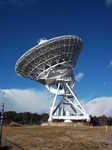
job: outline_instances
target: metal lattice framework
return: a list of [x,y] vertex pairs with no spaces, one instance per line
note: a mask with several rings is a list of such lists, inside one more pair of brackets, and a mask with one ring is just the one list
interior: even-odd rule
[[[51,121],[57,119],[66,120],[64,121],[79,120],[89,120],[89,117],[85,110],[79,102],[73,91],[74,85],[75,80],[74,79],[73,69],[76,63],[82,47],[82,41],[79,37],[75,36],[67,35],[68,36],[64,36],[58,37],[48,40],[41,42],[34,47],[28,51],[17,61],[16,66],[16,70],[17,74],[24,76],[37,81],[45,85],[47,89],[55,95],[53,102],[51,108],[50,106],[49,121]],[[62,99],[57,105],[56,103],[58,95],[62,97]]]

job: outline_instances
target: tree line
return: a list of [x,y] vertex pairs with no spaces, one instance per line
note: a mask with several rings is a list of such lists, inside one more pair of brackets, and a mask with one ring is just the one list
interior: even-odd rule
[[[30,125],[35,124],[40,124],[48,121],[48,114],[46,113],[40,115],[40,114],[28,112],[18,113],[14,111],[7,111],[9,112],[5,112],[4,115],[4,121],[6,124],[10,124],[11,122],[15,122],[21,124],[32,124]],[[112,126],[112,117],[108,117],[103,115],[104,116],[95,117],[97,116],[90,116],[91,120],[89,124],[95,126],[102,126],[107,125]]]
[[7,111],[9,112],[5,112],[4,115],[4,123],[6,124],[10,124],[11,122],[15,122],[21,124],[25,125],[23,124],[30,124],[28,125],[32,124],[30,125],[35,124],[40,124],[44,122],[47,122],[48,118],[48,114],[46,113],[40,115],[40,114],[28,112],[18,113],[14,111]]
[[95,116],[90,116],[91,119],[90,124],[94,126],[102,126],[107,125],[112,126],[112,117],[108,117],[104,115],[102,116],[97,117]]

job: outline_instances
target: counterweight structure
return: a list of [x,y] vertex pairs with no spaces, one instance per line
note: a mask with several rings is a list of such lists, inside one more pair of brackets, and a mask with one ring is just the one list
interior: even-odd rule
[[24,76],[39,82],[43,84],[49,91],[50,92],[54,94],[54,99],[50,108],[49,115],[49,119],[48,121],[58,120],[62,120],[66,122],[70,122],[74,120],[84,120],[88,121],[90,120],[89,115],[88,115],[83,107],[78,100],[74,92],[74,86],[75,80],[73,72],[73,70],[75,66],[82,47],[82,40],[77,36],[70,35],[66,35],[64,36],[57,37],[49,40],[41,40],[36,46],[32,48],[28,51],[22,56],[19,59],[16,64],[16,70],[17,74]]

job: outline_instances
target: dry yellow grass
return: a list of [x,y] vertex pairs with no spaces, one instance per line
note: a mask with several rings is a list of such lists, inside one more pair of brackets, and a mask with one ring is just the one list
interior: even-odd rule
[[7,135],[7,139],[23,148],[25,150],[70,150],[112,150],[112,127],[95,127],[81,126],[77,127],[69,126],[62,127],[50,126],[24,126],[22,127],[10,127],[4,128],[4,139],[5,139]]

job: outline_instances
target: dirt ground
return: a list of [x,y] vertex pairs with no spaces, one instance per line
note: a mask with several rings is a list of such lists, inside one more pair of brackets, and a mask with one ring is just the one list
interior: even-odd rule
[[4,142],[10,141],[11,142],[18,146],[23,150],[112,150],[112,127],[101,127],[81,126],[77,127],[71,126],[29,126],[24,126],[22,127],[4,127],[3,136]]

